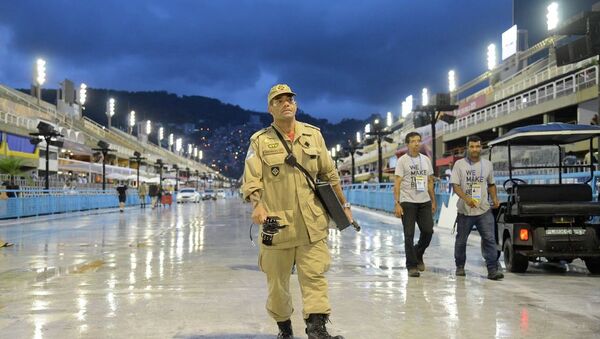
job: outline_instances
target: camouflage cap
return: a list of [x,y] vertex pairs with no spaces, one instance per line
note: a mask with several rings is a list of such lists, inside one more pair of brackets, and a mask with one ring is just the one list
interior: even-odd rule
[[269,105],[272,99],[279,95],[284,94],[290,94],[294,96],[296,95],[287,84],[277,84],[271,88],[268,95],[268,99],[267,104]]

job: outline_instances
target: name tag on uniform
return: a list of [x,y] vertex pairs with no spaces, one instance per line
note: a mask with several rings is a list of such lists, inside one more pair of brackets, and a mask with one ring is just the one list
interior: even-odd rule
[[477,201],[478,204],[481,201],[482,197],[482,185],[479,183],[473,183],[471,187],[471,198]]
[[426,177],[424,176],[417,176],[415,177],[416,187],[416,191],[419,192],[424,192],[426,189]]

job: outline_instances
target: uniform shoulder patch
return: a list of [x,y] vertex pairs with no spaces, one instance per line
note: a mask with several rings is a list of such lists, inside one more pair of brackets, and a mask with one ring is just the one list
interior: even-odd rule
[[302,122],[304,123],[301,123],[305,125],[303,126],[314,129],[318,131],[320,131],[320,128],[310,124]]
[[254,133],[250,138],[250,140],[254,140],[258,138],[261,135],[267,132],[271,129],[271,126],[264,128]]

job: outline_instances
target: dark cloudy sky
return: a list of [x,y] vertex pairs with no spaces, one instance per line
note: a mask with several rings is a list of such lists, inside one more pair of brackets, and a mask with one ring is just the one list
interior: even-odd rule
[[86,1],[77,0],[0,1],[0,83],[15,87],[29,87],[34,60],[42,56],[48,63],[48,86],[54,87],[65,77],[92,87],[131,90],[165,90],[179,94],[210,96],[251,109],[266,111],[266,94],[270,86],[279,82],[288,82],[297,93],[301,108],[313,115],[337,121],[344,117],[366,118],[372,113],[399,112],[402,101],[409,93],[419,97],[422,87],[429,87],[431,92],[447,90],[447,70],[454,68],[461,83],[484,72],[486,46],[493,42],[500,46],[501,33],[511,26],[511,0],[322,0],[280,1],[262,0],[177,0],[165,1],[119,0]]

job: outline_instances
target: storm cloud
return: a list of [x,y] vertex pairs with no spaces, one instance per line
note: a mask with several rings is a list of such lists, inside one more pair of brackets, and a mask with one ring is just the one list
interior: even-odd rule
[[501,33],[511,26],[511,2],[507,0],[481,1],[470,0],[392,1],[279,1],[251,0],[97,1],[22,1],[3,1],[0,5],[0,82],[13,87],[29,88],[34,60],[39,57],[46,58],[48,67],[48,87],[53,87],[65,77],[92,87],[128,90],[166,90],[177,94],[210,96],[250,109],[265,111],[267,89],[276,82],[288,82],[297,93],[300,107],[311,115],[337,121],[345,117],[365,118],[373,113],[390,111],[398,113],[402,101],[409,93],[419,97],[421,88],[428,87],[431,92],[445,91],[447,84],[447,70],[456,69],[460,83],[484,72],[486,46],[493,42],[499,45]]

